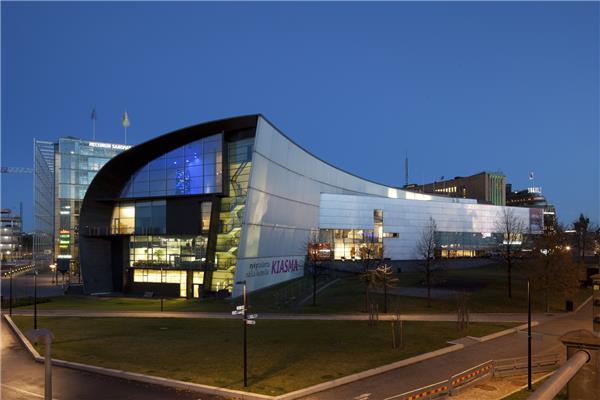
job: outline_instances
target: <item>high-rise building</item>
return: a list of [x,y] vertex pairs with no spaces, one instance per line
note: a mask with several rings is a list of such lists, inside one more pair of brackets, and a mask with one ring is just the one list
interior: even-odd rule
[[415,184],[405,185],[404,189],[430,194],[443,195],[456,198],[466,198],[475,199],[482,204],[490,204],[502,206],[506,205],[506,193],[505,189],[506,183],[506,177],[502,173],[483,172],[467,177],[456,177],[445,181],[443,177],[438,181],[419,185]]
[[550,204],[542,193],[542,187],[531,187],[522,190],[512,191],[512,184],[506,184],[506,199],[507,205],[515,207],[524,207],[541,209],[543,213],[544,227],[545,231],[551,231],[555,230],[557,223],[557,217],[554,205]]
[[21,258],[22,248],[22,221],[20,215],[13,215],[11,209],[2,209],[0,216],[0,224],[1,228],[0,237],[0,249],[2,262],[9,262]]
[[79,263],[78,237],[79,211],[88,186],[100,168],[114,156],[131,147],[126,145],[83,140],[73,137],[63,137],[54,142],[34,140],[34,260],[37,266],[45,266],[57,259],[70,259],[72,268],[77,271]]

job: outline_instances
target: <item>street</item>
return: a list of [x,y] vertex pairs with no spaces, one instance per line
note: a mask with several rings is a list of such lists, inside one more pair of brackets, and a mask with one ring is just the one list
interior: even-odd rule
[[[58,284],[53,281],[55,276],[53,272],[46,270],[40,272],[36,279],[37,281],[37,297],[44,297],[59,296],[64,294],[64,291],[62,283],[62,277],[60,273],[58,275]],[[34,293],[34,277],[31,271],[17,274],[12,278],[12,286],[13,298],[33,297]],[[2,277],[1,293],[3,298],[7,300],[10,296],[10,277]]]

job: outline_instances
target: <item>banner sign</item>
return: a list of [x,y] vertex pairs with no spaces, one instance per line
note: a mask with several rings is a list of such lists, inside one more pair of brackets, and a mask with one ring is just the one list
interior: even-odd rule
[[[247,289],[249,292],[299,277],[304,276],[304,268],[305,256],[282,256],[276,257],[245,259],[238,260],[235,276],[235,281],[246,281]],[[233,298],[242,294],[242,285],[234,285],[233,292]]]

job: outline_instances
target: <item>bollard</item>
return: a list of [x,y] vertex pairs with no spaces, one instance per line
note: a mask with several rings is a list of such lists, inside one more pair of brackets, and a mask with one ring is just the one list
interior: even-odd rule
[[44,400],[52,400],[52,370],[51,347],[51,343],[54,338],[53,334],[48,329],[44,328],[36,329],[28,331],[26,335],[32,343],[41,343],[45,344],[44,365],[45,363],[45,391]]

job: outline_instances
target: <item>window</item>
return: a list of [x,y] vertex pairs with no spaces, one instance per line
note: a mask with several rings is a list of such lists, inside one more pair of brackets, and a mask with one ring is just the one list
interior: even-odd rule
[[123,198],[200,194],[222,192],[222,150],[223,134],[218,134],[192,142],[171,151],[160,157],[151,161],[136,172],[125,186],[121,194]]

